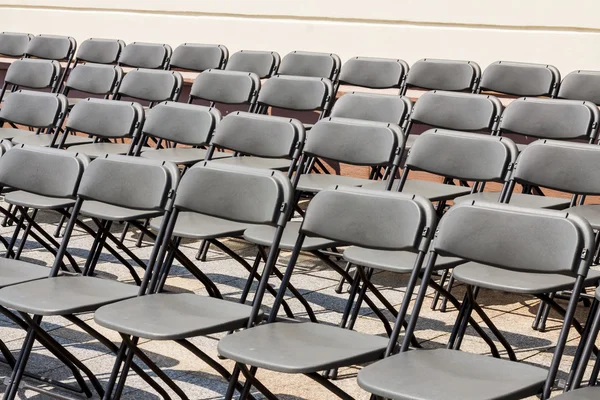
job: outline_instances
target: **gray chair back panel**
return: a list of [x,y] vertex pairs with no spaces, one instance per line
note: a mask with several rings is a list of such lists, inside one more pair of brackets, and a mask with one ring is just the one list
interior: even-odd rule
[[167,71],[143,69],[136,69],[127,73],[124,77],[119,87],[118,92],[120,96],[126,96],[138,99],[155,102],[160,101],[174,100],[182,85],[183,79],[180,73],[175,71]]
[[600,166],[600,147],[596,145],[545,140],[539,140],[529,145],[521,152],[513,178],[518,182],[533,184],[566,192],[578,194],[588,194],[593,195],[600,194],[600,177],[598,173]]
[[69,151],[52,148],[20,145],[11,149],[0,158],[0,185],[45,196],[64,198],[74,198],[77,192],[78,187],[85,168],[89,161],[85,156]]
[[508,132],[540,138],[559,139],[569,139],[584,138],[592,133],[594,129],[592,125],[598,122],[599,112],[596,106],[582,101],[548,99],[522,98],[513,102],[506,108],[501,117],[500,128],[502,133]]
[[600,104],[600,71],[574,71],[566,76],[560,85],[560,88],[557,97],[565,99],[589,101],[595,104]]
[[165,102],[156,105],[146,119],[142,132],[151,136],[189,145],[204,145],[209,142],[214,129],[221,116],[217,109],[197,105],[169,102]]
[[221,69],[227,61],[227,57],[228,51],[226,47],[221,45],[197,44],[186,43],[177,47],[173,52],[170,64],[170,68],[177,68],[200,72],[209,69]]
[[35,89],[40,89],[52,87],[58,78],[61,68],[59,62],[51,60],[22,59],[12,62],[6,71],[5,82],[17,86]]
[[412,65],[406,79],[406,83],[408,87],[414,87],[432,90],[457,91],[473,91],[480,77],[480,67],[475,62],[469,61],[446,60],[434,59],[422,59]]
[[75,42],[73,38],[65,36],[43,35],[39,35],[32,38],[28,45],[26,52],[27,56],[51,60],[66,60],[71,57],[71,53],[75,50],[74,47]]
[[348,118],[372,121],[392,123],[401,125],[412,109],[412,104],[409,98],[401,96],[355,92],[350,92],[338,98],[332,109],[330,116],[335,117]]
[[92,200],[128,208],[144,210],[164,210],[171,191],[176,189],[179,177],[179,172],[176,165],[170,163],[136,157],[111,155],[106,158],[99,158],[92,161],[86,169],[81,181],[78,192],[78,196],[85,200]]
[[405,61],[392,59],[361,57],[354,57],[346,62],[342,67],[340,75],[340,83],[345,84],[376,89],[395,88],[400,88],[404,77],[408,70],[408,66]]
[[434,91],[423,94],[414,105],[411,117],[411,121],[430,125],[436,127],[448,129],[467,131],[493,130],[494,125],[502,110],[502,105],[498,99],[492,96],[438,91]]
[[122,73],[121,67],[117,66],[97,64],[90,63],[88,64],[78,64],[69,74],[65,86],[69,88],[87,93],[91,93],[95,94],[104,95],[112,93]]
[[333,87],[330,80],[323,78],[317,78],[293,76],[285,76],[277,75],[264,82],[258,97],[258,102],[263,105],[287,109],[302,111],[321,110],[333,92]]
[[28,45],[33,36],[26,33],[22,33],[2,32],[0,35],[0,54],[11,57],[22,57],[25,53]]
[[299,121],[288,118],[240,112],[236,112],[226,116],[217,127],[211,143],[219,147],[254,156],[273,158],[291,158],[298,144],[304,142],[305,131],[303,126]]
[[72,109],[66,124],[67,129],[92,135],[105,138],[117,138],[130,137],[143,116],[143,109],[139,104],[121,101],[98,99],[88,99],[78,102]]
[[123,50],[118,60],[119,64],[135,68],[156,69],[164,69],[172,53],[172,50],[170,46],[165,44],[149,43],[134,42],[127,45]]
[[304,150],[306,154],[355,165],[366,165],[371,166],[388,164],[392,162],[397,150],[403,143],[403,136],[399,126],[391,124],[367,121],[353,120],[342,118],[327,118],[316,123],[308,135]]
[[55,126],[59,118],[60,114],[66,112],[67,100],[65,96],[61,94],[57,94],[22,91],[15,92],[5,100],[0,111],[0,120],[37,128],[47,128]]
[[375,249],[388,250],[417,250],[425,228],[433,228],[435,221],[435,212],[430,202],[424,198],[409,194],[353,188],[338,187],[334,190],[325,190],[318,193],[311,201],[306,212],[301,231],[309,236],[321,237],[352,245]]
[[480,90],[491,91],[517,96],[552,96],[557,86],[560,82],[560,74],[556,68],[550,65],[542,64],[519,63],[513,62],[499,61],[492,64],[485,69],[481,79]]
[[78,49],[77,56],[78,61],[100,64],[114,64],[117,62],[121,52],[125,46],[124,42],[120,40],[106,39],[98,39],[92,38],[82,42]]
[[282,58],[278,71],[278,75],[288,75],[309,77],[322,78],[327,78],[334,81],[339,73],[341,61],[337,55],[328,53],[293,51]]
[[195,98],[203,99],[208,101],[229,104],[239,104],[250,103],[260,87],[260,80],[256,74],[247,72],[226,71],[216,70],[206,70],[198,75],[191,88],[190,95]]
[[412,169],[425,171],[439,175],[463,180],[476,181],[504,181],[509,173],[508,167],[517,162],[518,150],[515,144],[507,138],[470,133],[433,129],[425,132],[418,136],[412,146],[405,164]]
[[268,78],[276,74],[281,60],[280,56],[277,52],[261,51],[242,50],[235,53],[229,58],[225,70],[244,72],[251,72],[256,74],[261,79]]
[[198,164],[188,170],[182,179],[178,189],[175,204],[178,209],[185,211],[190,211],[234,221],[256,224],[274,224],[278,221],[283,203],[288,207],[292,207],[293,189],[289,180],[282,172],[259,169],[228,166],[208,162]]
[[563,212],[521,208],[504,204],[484,203],[478,204],[473,205],[460,205],[452,207],[441,220],[433,247],[439,254],[454,256],[468,260],[517,271],[574,274],[581,273],[586,274],[588,270],[582,270],[586,263],[580,259],[583,250],[587,248],[587,257],[591,257],[594,242],[592,230],[588,223],[579,217]]

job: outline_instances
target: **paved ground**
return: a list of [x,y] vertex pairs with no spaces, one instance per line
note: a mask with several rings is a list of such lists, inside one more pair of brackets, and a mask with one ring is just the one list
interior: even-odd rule
[[[480,298],[488,314],[504,333],[516,350],[519,360],[536,365],[549,366],[560,323],[555,314],[551,316],[547,332],[542,333],[531,330],[531,323],[539,302],[530,298],[483,291]],[[225,382],[203,363],[177,344],[142,340],[141,347],[164,371],[178,383],[191,399],[220,399],[226,388]],[[308,299],[321,321],[332,324],[339,323],[347,293],[337,294],[334,289],[338,282],[337,274],[308,255],[302,258],[292,282]],[[44,327],[68,349],[94,371],[103,383],[107,380],[114,358],[104,348],[70,323],[60,318],[45,318]],[[246,276],[242,267],[220,252],[211,249],[207,261],[198,265],[217,285],[227,299],[235,301],[239,296]],[[283,400],[328,399],[334,397],[307,378],[259,371],[258,377]],[[416,334],[424,348],[444,347],[457,312],[452,307],[445,313],[430,310],[431,292],[423,309]],[[68,370],[37,344],[27,370],[52,378],[72,381]],[[378,273],[374,278],[374,282],[395,306],[403,299],[404,277],[388,273]],[[181,268],[176,268],[168,281],[168,290],[206,295],[203,285]],[[130,374],[124,399],[157,399],[157,395],[135,374]],[[98,269],[103,277],[129,282],[131,279],[126,269],[118,264],[109,256],[103,256]],[[0,337],[16,354],[22,343],[24,332],[16,328],[5,319],[0,319]],[[341,370],[337,384],[360,400],[369,396],[356,385],[357,367]],[[382,336],[385,332],[380,322],[367,307],[363,307],[356,330]],[[81,264],[87,252],[92,240],[80,231],[76,231],[69,249]],[[22,258],[35,263],[50,265],[54,258],[32,242],[28,242]],[[484,354],[490,353],[482,341],[470,331],[463,344],[463,350]],[[578,335],[571,333],[561,369],[561,378],[568,369],[578,341]],[[194,343],[211,355],[216,357],[216,346],[220,336],[192,339]],[[254,248],[244,242],[231,240],[227,243],[248,260],[254,257]],[[147,259],[150,248],[148,242],[140,249],[133,247],[138,234],[130,233],[126,241],[142,259]],[[117,343],[117,334],[95,326],[93,316],[89,314],[81,317]],[[23,388],[19,393],[19,399],[44,399],[48,397]],[[305,318],[305,313],[297,300],[288,299],[298,318]],[[46,227],[57,222],[57,216],[42,213],[39,218]],[[197,243],[184,243],[184,252],[192,258],[197,250]],[[10,371],[4,364],[0,364],[0,377],[5,378]],[[289,254],[283,253],[279,261],[283,266]],[[0,233],[7,237],[11,229],[1,228]],[[579,317],[583,318],[587,309],[580,306]],[[457,297],[462,298],[462,288],[456,288]],[[232,368],[231,362],[222,361],[227,368]],[[266,295],[267,308],[272,298]],[[7,388],[0,384],[0,393]],[[122,227],[117,225],[115,232],[119,232]],[[280,282],[273,280],[275,287]]]

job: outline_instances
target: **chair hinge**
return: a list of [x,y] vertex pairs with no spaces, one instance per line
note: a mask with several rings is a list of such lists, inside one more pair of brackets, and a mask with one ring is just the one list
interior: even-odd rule
[[169,199],[173,199],[171,198],[175,197],[175,195],[176,191],[174,189],[170,189],[167,196],[168,196]]
[[435,237],[437,237],[439,233],[439,229],[436,229],[434,236]]
[[510,163],[507,167],[507,171],[512,171],[514,168],[516,164],[517,163]]
[[581,253],[581,259],[585,260],[587,258],[588,250],[589,249],[584,248]]
[[424,237],[428,237],[429,233],[430,233],[430,229],[429,227],[425,227],[422,232],[422,236]]

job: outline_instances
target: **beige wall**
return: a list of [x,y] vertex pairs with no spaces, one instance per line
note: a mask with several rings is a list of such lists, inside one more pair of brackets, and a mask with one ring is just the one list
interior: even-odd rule
[[261,49],[276,50],[283,55],[292,50],[335,51],[344,59],[357,55],[402,58],[411,63],[422,57],[468,59],[477,61],[483,68],[497,59],[548,63],[556,65],[564,74],[576,69],[600,69],[600,3],[596,0],[494,0],[299,0],[0,0],[1,30],[20,31],[73,35],[79,42],[89,37],[114,37],[129,41],[160,41],[176,46],[183,42],[222,43],[233,52],[240,49]]

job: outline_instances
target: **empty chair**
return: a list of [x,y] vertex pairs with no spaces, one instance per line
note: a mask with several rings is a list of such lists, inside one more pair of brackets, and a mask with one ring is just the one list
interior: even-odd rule
[[557,68],[551,65],[501,61],[497,61],[488,66],[484,71],[477,91],[494,92],[519,97],[555,97],[560,83],[560,73]]
[[585,387],[587,388],[580,389],[573,391],[567,393],[556,397],[557,400],[593,400],[597,399],[600,394],[600,387]]
[[156,69],[167,69],[172,53],[172,48],[166,44],[150,43],[134,42],[127,45],[123,50],[118,60],[119,65],[133,68]]
[[341,60],[336,54],[330,53],[307,52],[301,51],[294,51],[284,56],[277,71],[277,75],[288,75],[321,78],[326,78],[330,80],[336,85],[338,81],[341,67]]
[[117,63],[122,52],[125,47],[125,43],[121,40],[92,38],[84,41],[80,44],[77,53],[75,63],[113,64]]
[[281,61],[281,57],[277,52],[263,51],[242,50],[231,55],[225,69],[230,71],[251,72],[257,75],[261,79],[270,78],[276,74]]
[[173,52],[170,62],[170,69],[178,69],[196,72],[200,72],[211,69],[224,69],[229,56],[229,50],[223,45],[198,44],[188,43],[184,43],[176,48]]
[[114,99],[120,100],[124,98],[131,98],[148,102],[150,109],[155,103],[166,101],[177,101],[179,97],[183,83],[183,79],[180,73],[175,71],[163,71],[138,68],[127,73],[122,79]]
[[580,70],[569,73],[562,81],[556,98],[563,99],[578,100],[589,101],[595,104],[600,104],[600,71],[585,71]]
[[481,74],[481,70],[478,64],[472,61],[443,60],[437,59],[421,59],[411,66],[406,78],[405,89],[420,89],[465,92],[474,92],[478,85]]
[[190,90],[188,102],[193,103],[198,100],[203,100],[209,103],[211,107],[221,104],[234,105],[247,105],[248,111],[252,111],[256,103],[260,86],[260,80],[257,75],[251,72],[224,71],[209,69],[199,74],[194,81]]
[[[83,94],[100,96],[107,99],[115,93],[123,75],[122,68],[118,66],[88,63],[82,63],[75,66],[70,72],[64,86],[63,93],[67,97],[72,90]],[[68,97],[69,107],[84,99],[81,97]]]
[[330,112],[329,116],[333,118],[347,118],[390,123],[403,126],[411,112],[412,108],[412,102],[408,97],[402,96],[372,93],[356,92],[351,92],[345,94],[337,99]]
[[399,89],[401,93],[409,68],[408,64],[404,61],[399,59],[371,58],[372,57],[354,57],[345,62],[341,69],[339,80],[341,85],[349,85],[374,89]]
[[23,33],[2,32],[0,35],[0,55],[7,57],[21,58],[25,55],[27,47],[30,40],[34,37],[31,34]]
[[13,92],[22,88],[33,90],[48,90],[55,93],[59,87],[59,81],[61,74],[61,69],[59,61],[46,60],[20,59],[13,62],[9,67],[6,73],[0,96],[0,100],[3,101]]
[[65,36],[47,35],[37,35],[31,39],[27,47],[25,56],[28,58],[32,57],[41,59],[61,61],[66,63],[61,76],[58,79],[58,84],[61,85],[73,61],[77,47],[77,44],[74,38]]

